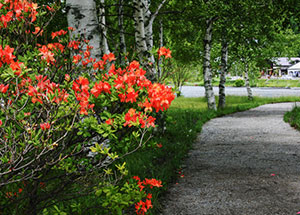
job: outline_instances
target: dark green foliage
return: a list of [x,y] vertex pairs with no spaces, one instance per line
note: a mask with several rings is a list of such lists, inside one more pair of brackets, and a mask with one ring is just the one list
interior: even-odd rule
[[245,86],[245,81],[241,79],[237,79],[239,80],[236,80],[234,84],[236,88],[237,87],[240,87]]

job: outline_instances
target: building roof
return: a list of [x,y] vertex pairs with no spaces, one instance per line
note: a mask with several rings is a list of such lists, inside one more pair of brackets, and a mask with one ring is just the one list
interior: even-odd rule
[[296,71],[294,70],[299,71],[300,69],[300,62],[288,68],[289,71]]
[[273,60],[275,65],[278,66],[289,67],[296,63],[300,62],[300,58],[298,57],[289,57],[291,58],[285,57],[280,57],[278,58],[274,58]]

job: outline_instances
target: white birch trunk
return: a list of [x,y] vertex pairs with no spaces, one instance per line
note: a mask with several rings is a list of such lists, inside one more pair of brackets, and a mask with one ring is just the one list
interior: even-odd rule
[[206,29],[204,41],[204,48],[203,73],[204,79],[205,95],[207,100],[208,108],[214,110],[216,110],[215,96],[214,95],[212,84],[212,76],[210,58],[211,53],[212,33],[213,20],[209,19],[207,20],[206,21]]
[[66,7],[68,11],[67,15],[68,25],[76,29],[71,34],[71,36],[75,36],[79,35],[90,41],[89,45],[94,47],[91,51],[91,57],[98,59],[102,56],[100,45],[101,41],[100,38],[99,25],[97,17],[96,8],[96,3],[92,0],[84,0],[86,1],[78,0],[66,0]]
[[249,100],[253,100],[253,96],[251,87],[250,86],[249,76],[248,74],[249,70],[247,62],[245,65],[245,78],[244,76],[245,80],[245,85],[247,90],[248,98]]
[[218,108],[222,108],[221,109],[225,108],[226,102],[225,87],[227,70],[228,52],[228,44],[226,40],[222,41],[221,59],[221,70],[219,88],[219,101]]
[[106,25],[105,10],[104,6],[105,4],[105,0],[101,0],[100,2],[101,6],[99,10],[100,20],[100,24],[102,36],[101,47],[102,45],[102,50],[103,54],[109,54],[110,52],[107,39],[107,29]]
[[157,72],[156,73],[155,64],[155,60],[154,56],[150,53],[153,47],[153,25],[155,18],[156,18],[159,11],[165,2],[167,0],[163,0],[156,10],[155,13],[152,14],[149,7],[150,7],[150,1],[148,0],[134,0],[135,10],[134,14],[135,26],[135,35],[136,39],[137,51],[139,55],[141,61],[146,60],[146,64],[150,62],[153,65],[149,67],[149,65],[145,64],[150,70],[152,74],[149,74],[151,80],[154,80]]
[[145,23],[144,16],[143,1],[141,0],[134,0],[135,12],[134,11],[135,29],[135,38],[137,47],[137,51],[141,59],[140,58],[141,62],[146,55],[147,57],[147,47],[145,33]]
[[[160,21],[160,26],[159,35],[160,43],[160,47],[163,47],[164,46],[163,37],[163,24],[161,19]],[[160,57],[158,64],[158,76],[159,80],[162,74],[162,70],[161,66],[162,62],[162,60]]]
[[118,24],[120,31],[119,37],[120,43],[121,61],[121,65],[124,65],[125,63],[124,55],[125,57],[127,52],[126,45],[125,36],[124,32],[124,28],[123,13],[124,13],[123,6],[123,0],[119,0],[118,20]]

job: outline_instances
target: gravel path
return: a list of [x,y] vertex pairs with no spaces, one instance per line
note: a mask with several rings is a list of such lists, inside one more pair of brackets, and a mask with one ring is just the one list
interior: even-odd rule
[[178,179],[178,183],[171,187],[163,203],[164,207],[162,214],[169,215],[239,215],[292,215],[300,211],[300,133],[283,121],[283,114],[292,108],[294,104],[290,103],[264,105],[248,111],[233,114],[223,117],[214,119],[205,124],[199,137],[185,162],[185,167],[183,171],[184,177]]

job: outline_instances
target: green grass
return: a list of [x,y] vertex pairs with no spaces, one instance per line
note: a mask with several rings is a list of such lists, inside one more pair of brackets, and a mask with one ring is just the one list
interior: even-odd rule
[[294,107],[291,111],[287,112],[284,116],[284,121],[290,123],[291,126],[296,128],[296,129],[300,130],[300,107],[296,107],[298,106]]
[[[252,83],[251,82],[252,87],[278,87],[282,88],[291,87],[300,87],[300,79],[298,80],[290,80],[264,79],[258,79],[258,80]],[[203,81],[199,81],[197,82],[186,82],[185,86],[204,86]],[[226,86],[230,87],[234,87],[235,85],[235,81],[233,80],[228,79],[226,82]],[[213,86],[218,86],[219,84],[219,80],[218,78],[214,78],[212,82]]]
[[300,101],[299,97],[264,98],[259,97],[255,97],[253,101],[249,101],[247,97],[229,96],[226,98],[228,106],[224,110],[216,111],[211,111],[207,110],[207,105],[204,98],[178,98],[174,100],[166,115],[167,125],[164,133],[160,133],[154,137],[155,141],[162,144],[162,148],[145,149],[133,154],[128,160],[129,171],[132,175],[139,175],[140,177],[155,178],[159,179],[163,181],[164,187],[153,192],[154,208],[151,214],[159,214],[160,207],[160,201],[163,197],[170,184],[174,183],[179,176],[178,171],[180,171],[183,159],[187,156],[188,151],[192,148],[194,141],[201,130],[204,123],[213,118],[234,112],[243,111],[263,104],[270,103],[283,102]]

